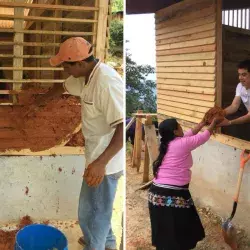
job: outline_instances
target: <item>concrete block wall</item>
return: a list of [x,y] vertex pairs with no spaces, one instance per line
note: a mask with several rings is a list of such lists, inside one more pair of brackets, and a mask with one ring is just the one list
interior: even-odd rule
[[[192,170],[191,191],[195,201],[199,204],[211,207],[211,209],[217,213],[222,217],[227,217],[231,214],[233,203],[233,198],[235,193],[240,165],[240,158],[241,150],[210,140],[209,142],[195,150],[193,153],[194,164]],[[240,196],[237,211],[234,220],[235,224],[241,225],[247,232],[250,236],[250,162],[248,162],[245,167]]]

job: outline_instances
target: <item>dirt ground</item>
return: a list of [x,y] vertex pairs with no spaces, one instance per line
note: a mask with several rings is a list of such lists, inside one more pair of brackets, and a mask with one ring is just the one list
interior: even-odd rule
[[[151,244],[151,231],[148,211],[147,202],[147,191],[134,191],[142,185],[142,170],[143,162],[142,162],[140,171],[138,174],[136,169],[131,167],[130,161],[130,157],[127,155],[126,184],[126,245],[126,250],[139,250],[146,249],[144,250],[155,249]],[[221,221],[219,217],[212,213],[212,211],[208,208],[197,208],[199,212],[202,222],[206,232],[206,237],[203,241],[198,243],[196,250],[231,250],[224,242],[221,232]],[[237,228],[237,235],[239,247],[239,250],[243,250],[250,249],[250,239],[246,237],[245,232],[241,229]]]

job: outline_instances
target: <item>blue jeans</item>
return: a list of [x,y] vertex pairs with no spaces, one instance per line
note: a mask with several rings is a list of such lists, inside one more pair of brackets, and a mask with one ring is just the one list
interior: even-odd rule
[[84,240],[86,243],[84,250],[104,250],[105,248],[116,249],[116,239],[111,227],[111,221],[113,208],[113,204],[117,188],[118,180],[124,172],[122,171],[117,173],[105,176],[101,184],[97,187],[89,187],[84,179],[83,181],[80,196],[78,214],[80,227],[84,235]]

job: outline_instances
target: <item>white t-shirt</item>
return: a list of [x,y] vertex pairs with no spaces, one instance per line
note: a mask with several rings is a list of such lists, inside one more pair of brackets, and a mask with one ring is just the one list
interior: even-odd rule
[[250,110],[250,89],[247,90],[242,84],[243,83],[239,83],[237,86],[236,91],[236,96],[240,96],[242,101],[249,112]]
[[[72,95],[80,96],[81,100],[82,124],[82,129],[85,139],[85,148],[86,166],[87,166],[99,157],[105,150],[109,144],[114,134],[116,125],[123,122],[123,107],[124,103],[123,98],[123,94],[124,84],[121,77],[114,69],[103,63],[99,62],[95,67],[90,76],[87,84],[85,86],[85,77],[75,78],[71,75],[65,82],[64,87]],[[123,157],[124,153],[122,149],[111,159],[106,168],[106,175],[116,173],[124,169],[123,165],[124,165]]]

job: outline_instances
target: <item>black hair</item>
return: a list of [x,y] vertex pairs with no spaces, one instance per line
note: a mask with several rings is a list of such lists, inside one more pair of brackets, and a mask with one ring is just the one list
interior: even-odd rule
[[157,177],[158,170],[160,166],[162,163],[164,157],[167,152],[169,143],[176,137],[174,133],[174,131],[178,129],[178,124],[176,119],[167,119],[160,123],[159,128],[159,133],[161,137],[160,145],[159,150],[159,154],[156,160],[154,161],[153,166],[153,173],[154,177]]
[[[95,61],[95,57],[92,55],[87,58],[81,61],[89,63]],[[77,61],[73,62],[69,61],[65,61],[65,63],[72,65],[74,65],[78,62]],[[92,45],[89,51],[89,53],[91,53],[93,49],[93,47]]]
[[238,69],[247,69],[248,72],[250,72],[250,60],[246,60],[242,61],[237,65]]

